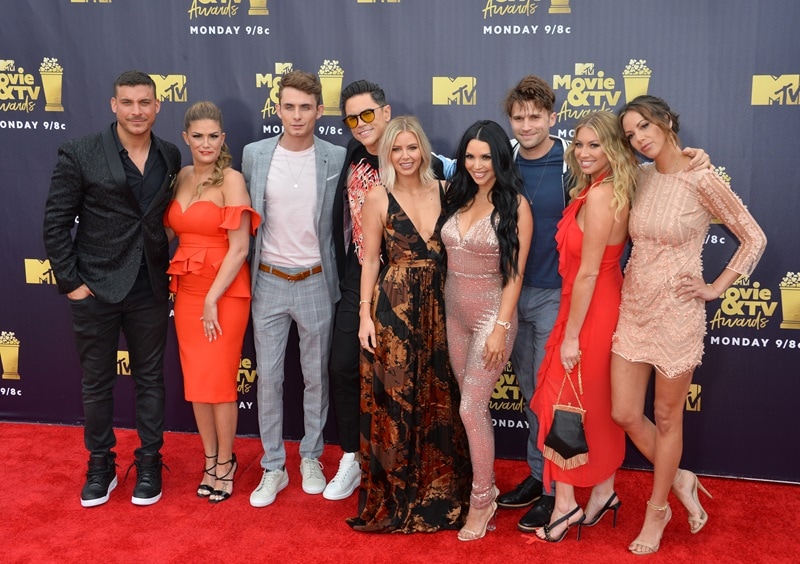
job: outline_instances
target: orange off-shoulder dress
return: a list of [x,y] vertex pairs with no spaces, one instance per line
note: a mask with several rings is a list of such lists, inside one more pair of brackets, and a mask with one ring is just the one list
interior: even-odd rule
[[209,403],[221,403],[237,401],[237,377],[244,336],[250,313],[250,280],[249,267],[246,260],[231,284],[217,303],[219,324],[223,333],[215,340],[210,342],[203,333],[202,317],[205,297],[228,250],[227,231],[240,227],[243,213],[249,213],[252,233],[256,230],[262,218],[251,208],[246,206],[232,206],[220,207],[212,202],[201,200],[192,204],[184,211],[176,201],[171,202],[165,216],[165,225],[173,229],[179,238],[179,245],[167,271],[171,275],[170,290],[175,293],[174,317],[184,380],[185,399],[192,402]]

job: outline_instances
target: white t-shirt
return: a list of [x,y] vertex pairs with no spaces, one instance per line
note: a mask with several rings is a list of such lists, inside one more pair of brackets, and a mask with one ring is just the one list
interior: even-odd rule
[[313,145],[305,150],[296,152],[287,150],[278,144],[275,150],[267,177],[264,227],[262,231],[261,262],[277,266],[296,267],[310,267],[320,263],[321,259],[316,219],[317,215],[317,197],[315,151]]

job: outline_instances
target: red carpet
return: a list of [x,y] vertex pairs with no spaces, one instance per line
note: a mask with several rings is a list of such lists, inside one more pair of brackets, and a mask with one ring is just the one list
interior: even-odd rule
[[[107,504],[94,508],[81,508],[79,500],[87,458],[79,427],[0,423],[0,441],[4,448],[1,540],[2,562],[156,562],[237,563],[241,562],[312,563],[430,563],[478,562],[512,564],[544,561],[573,562],[642,562],[625,549],[641,525],[651,475],[643,471],[620,471],[616,489],[623,503],[615,530],[611,528],[610,514],[594,528],[584,528],[581,542],[576,542],[574,529],[563,543],[547,544],[517,532],[516,522],[525,510],[498,511],[498,530],[475,542],[458,542],[455,531],[408,535],[372,535],[353,532],[343,520],[355,514],[356,496],[335,503],[301,492],[297,443],[287,443],[290,484],[269,507],[258,509],[249,506],[248,496],[260,479],[261,442],[254,438],[237,438],[236,451],[240,462],[233,498],[215,506],[194,496],[201,475],[202,451],[198,435],[169,433],[162,452],[171,472],[164,471],[164,496],[151,507],[135,507],[129,502],[136,475],[133,469],[126,483],[122,480],[139,440],[132,430],[118,430],[118,474],[120,483]],[[697,535],[690,535],[685,511],[676,499],[671,499],[674,514],[657,555],[645,557],[646,562],[785,563],[800,561],[797,519],[800,514],[800,490],[797,486],[705,477],[703,483],[715,498],[701,500],[710,516],[708,525]],[[504,491],[526,475],[524,462],[499,460],[496,464],[498,486]],[[335,473],[340,453],[337,445],[327,445],[322,459],[328,479]],[[585,502],[589,492],[581,490],[579,500]]]

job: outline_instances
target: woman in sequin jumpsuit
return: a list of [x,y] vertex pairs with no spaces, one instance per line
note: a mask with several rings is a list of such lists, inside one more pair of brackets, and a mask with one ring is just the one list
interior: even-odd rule
[[[708,518],[697,497],[697,488],[704,490],[693,473],[678,468],[682,452],[683,408],[695,368],[701,361],[705,331],[705,303],[718,298],[742,275],[749,275],[761,257],[766,241],[763,232],[737,196],[712,170],[686,171],[688,158],[681,154],[677,133],[679,129],[678,117],[663,100],[652,96],[640,96],[622,108],[619,117],[623,130],[633,149],[655,162],[642,166],[639,176],[629,226],[633,249],[625,274],[619,320],[613,342],[611,371],[613,416],[643,455],[654,463],[654,480],[641,532],[628,548],[635,554],[651,554],[658,550],[663,531],[672,514],[667,499],[671,488],[686,508],[691,532],[698,533]],[[740,241],[740,246],[722,273],[707,284],[703,277],[701,258],[704,239],[712,217],[719,218]],[[655,423],[644,415],[645,398],[651,373],[655,369],[656,376],[654,407]]]
[[489,410],[489,401],[497,381],[510,356],[517,329],[517,303],[521,289],[523,269],[531,242],[533,222],[528,202],[520,196],[521,180],[513,163],[511,146],[503,129],[493,121],[479,121],[468,128],[458,145],[456,171],[447,193],[446,220],[442,228],[442,238],[448,255],[448,270],[445,288],[447,335],[451,364],[461,390],[460,415],[466,429],[473,471],[473,481],[467,522],[458,535],[459,540],[467,541],[482,538],[487,530],[492,530],[497,490],[494,484],[494,431]]

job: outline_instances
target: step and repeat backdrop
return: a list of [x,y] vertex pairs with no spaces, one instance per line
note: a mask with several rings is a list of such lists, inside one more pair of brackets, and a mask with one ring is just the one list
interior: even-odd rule
[[[154,131],[179,145],[184,112],[192,102],[208,98],[223,108],[228,141],[238,168],[245,143],[282,133],[275,111],[280,76],[292,68],[317,73],[322,81],[325,110],[317,125],[317,136],[343,146],[351,138],[338,106],[341,87],[361,78],[382,84],[395,115],[408,112],[419,116],[437,152],[451,155],[462,131],[475,120],[486,118],[508,125],[500,106],[505,93],[526,73],[550,80],[557,97],[555,134],[571,139],[575,120],[592,111],[613,110],[643,92],[664,97],[681,116],[683,144],[707,149],[717,170],[739,194],[766,231],[770,243],[758,268],[708,305],[706,352],[686,401],[684,465],[702,473],[800,482],[800,470],[785,451],[798,443],[797,406],[800,395],[800,175],[797,134],[800,129],[800,42],[797,37],[800,4],[792,0],[672,0],[211,0],[18,0],[4,4],[0,18],[0,263],[0,415],[4,420],[70,424],[82,423],[79,367],[66,299],[57,293],[42,242],[43,209],[59,144],[68,139],[101,130],[114,120],[109,104],[114,79],[124,70],[139,69],[153,76],[162,103]],[[511,366],[497,384],[491,403],[499,457],[524,458],[527,431],[520,392]],[[240,435],[257,435],[256,361],[249,331],[239,369]],[[166,365],[169,430],[195,431],[191,408],[183,399],[182,380],[173,330]],[[295,334],[287,351],[285,436],[294,440],[302,436],[301,381]],[[738,243],[722,225],[710,225],[703,260],[710,280],[724,267]],[[118,352],[117,425],[134,427],[133,393],[124,338]],[[645,468],[645,461],[630,447],[625,465]],[[331,416],[325,439],[338,440]]]

